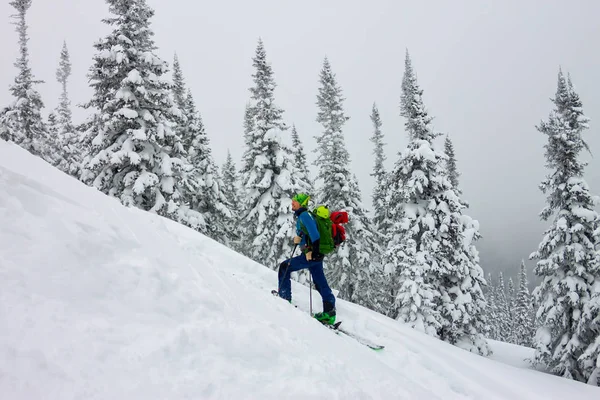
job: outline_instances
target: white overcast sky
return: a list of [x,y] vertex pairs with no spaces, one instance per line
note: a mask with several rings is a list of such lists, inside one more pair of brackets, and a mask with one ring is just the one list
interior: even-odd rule
[[[389,169],[407,140],[398,108],[405,50],[409,49],[427,107],[438,130],[449,134],[454,141],[465,199],[471,204],[469,215],[480,221],[483,238],[479,246],[484,270],[516,269],[521,261],[536,249],[548,224],[540,221],[538,215],[544,205],[544,197],[537,187],[546,174],[542,149],[546,139],[534,127],[550,113],[559,65],[570,73],[592,127],[585,135],[595,157],[585,156],[590,162],[585,176],[594,194],[600,194],[600,54],[597,47],[600,39],[600,1],[594,0],[560,1],[556,0],[436,1],[365,0],[293,1],[271,0],[200,1],[194,0],[147,0],[156,12],[152,25],[160,56],[171,63],[174,52],[178,53],[188,84],[193,91],[210,137],[216,160],[221,164],[229,147],[238,164],[242,153],[242,121],[252,74],[251,60],[258,38],[262,37],[277,80],[276,99],[288,124],[295,123],[312,161],[319,125],[315,122],[318,76],[324,56],[328,56],[346,97],[345,110],[350,119],[345,128],[346,141],[363,194],[363,201],[370,207],[372,158],[370,110],[375,101],[382,115]],[[86,76],[94,51],[92,44],[109,30],[100,20],[108,14],[108,6],[103,0],[34,0],[28,16],[31,63],[35,76],[46,82],[38,87],[48,109],[56,107],[60,88],[54,76],[63,39],[67,41],[74,66],[69,88],[73,104],[85,102],[91,93]],[[14,80],[17,37],[8,17],[13,11],[6,0],[0,2],[0,106],[10,102],[8,86]],[[83,110],[73,110],[78,123],[85,114]]]

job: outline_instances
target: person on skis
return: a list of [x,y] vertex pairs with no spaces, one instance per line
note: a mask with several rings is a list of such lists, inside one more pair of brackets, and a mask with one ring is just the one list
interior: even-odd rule
[[319,250],[320,240],[320,236],[316,222],[311,214],[307,209],[310,196],[304,193],[298,193],[292,199],[292,209],[295,213],[296,221],[296,235],[293,242],[303,250],[303,254],[284,261],[279,265],[279,286],[278,290],[279,296],[291,302],[291,273],[308,268],[311,274],[315,287],[322,297],[323,305],[323,312],[313,315],[317,320],[325,324],[334,324],[336,319],[335,297],[325,277],[323,266],[323,260],[324,256]]

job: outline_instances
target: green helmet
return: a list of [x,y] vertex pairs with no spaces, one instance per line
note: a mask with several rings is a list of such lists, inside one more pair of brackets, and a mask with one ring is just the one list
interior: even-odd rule
[[304,193],[299,193],[295,195],[294,195],[292,199],[293,200],[297,201],[300,205],[300,206],[305,207],[307,206],[310,199],[310,197],[308,194]]

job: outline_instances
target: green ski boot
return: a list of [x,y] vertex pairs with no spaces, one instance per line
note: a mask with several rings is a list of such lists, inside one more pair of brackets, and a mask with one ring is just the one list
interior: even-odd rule
[[320,322],[326,325],[333,325],[335,324],[336,316],[336,310],[332,310],[328,312],[323,312],[315,314],[314,317],[316,319]]

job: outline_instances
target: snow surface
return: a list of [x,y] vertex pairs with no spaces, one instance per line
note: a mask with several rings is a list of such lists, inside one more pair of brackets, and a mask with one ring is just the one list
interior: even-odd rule
[[[387,347],[377,353],[347,337],[336,335],[308,316],[308,289],[293,283],[295,308],[268,293],[276,284],[276,273],[234,252],[212,240],[175,222],[135,209],[124,208],[120,203],[77,181],[16,146],[0,140],[0,399],[357,399],[600,399],[600,389],[529,369],[519,359],[530,350],[492,341],[496,354],[488,360],[432,338],[364,308],[338,299],[338,314],[343,326]],[[320,311],[320,296],[315,292],[315,308]]]

